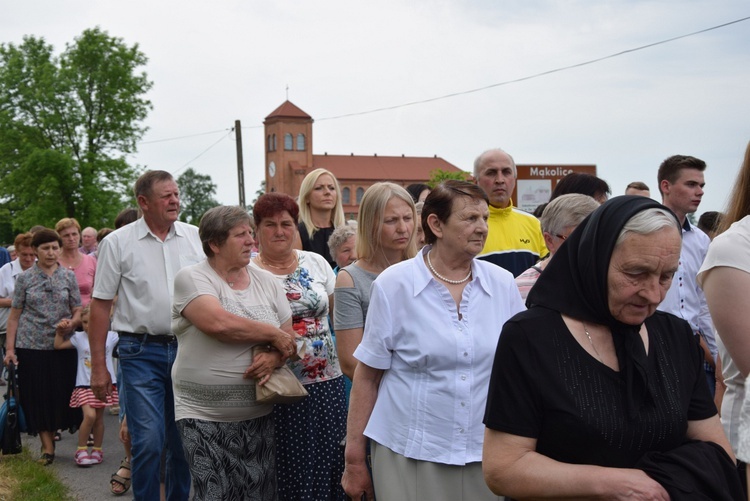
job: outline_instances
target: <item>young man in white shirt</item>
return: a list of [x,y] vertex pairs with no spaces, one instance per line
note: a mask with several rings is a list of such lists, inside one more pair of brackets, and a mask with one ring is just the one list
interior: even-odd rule
[[675,155],[665,159],[658,170],[658,182],[663,204],[676,214],[682,226],[683,241],[679,266],[666,297],[657,309],[679,316],[688,322],[696,335],[700,337],[700,342],[705,354],[705,368],[712,394],[715,390],[715,362],[718,352],[712,322],[703,291],[696,282],[696,277],[707,252],[710,241],[709,237],[690,222],[686,215],[696,212],[704,193],[706,162],[691,156]]

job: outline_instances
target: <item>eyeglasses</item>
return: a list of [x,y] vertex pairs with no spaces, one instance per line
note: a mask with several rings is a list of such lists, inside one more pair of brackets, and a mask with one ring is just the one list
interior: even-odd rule
[[559,234],[554,234],[554,236],[564,241],[569,237]]

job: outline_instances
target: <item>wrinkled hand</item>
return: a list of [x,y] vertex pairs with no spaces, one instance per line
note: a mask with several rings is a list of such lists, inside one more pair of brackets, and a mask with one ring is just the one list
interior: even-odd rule
[[277,336],[271,343],[274,348],[282,355],[282,361],[284,361],[296,353],[296,343],[293,335],[282,330],[278,329]]
[[253,362],[246,370],[243,377],[247,379],[256,379],[261,386],[266,383],[272,374],[274,370],[282,364],[282,356],[277,350],[271,350],[273,351],[257,353],[254,357]]
[[358,463],[350,463],[346,462],[344,473],[342,477],[341,484],[346,494],[352,499],[359,501],[363,494],[368,501],[375,501],[374,490],[371,477],[366,465],[364,462]]
[[619,476],[612,484],[614,489],[613,495],[610,499],[621,500],[666,501],[670,501],[670,496],[662,486],[641,470],[633,469],[618,470]]
[[90,385],[95,397],[101,401],[106,402],[107,396],[111,394],[112,390],[112,383],[110,375],[105,364],[92,363],[92,367]]

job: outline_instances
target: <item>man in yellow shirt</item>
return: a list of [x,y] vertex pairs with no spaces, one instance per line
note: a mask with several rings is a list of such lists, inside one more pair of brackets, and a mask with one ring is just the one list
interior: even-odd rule
[[490,201],[489,232],[484,248],[478,257],[493,263],[509,271],[516,277],[548,253],[543,237],[539,221],[532,215],[514,207],[511,198],[515,185],[517,174],[515,162],[509,154],[499,148],[485,151],[474,161],[474,177],[476,182],[487,194]]

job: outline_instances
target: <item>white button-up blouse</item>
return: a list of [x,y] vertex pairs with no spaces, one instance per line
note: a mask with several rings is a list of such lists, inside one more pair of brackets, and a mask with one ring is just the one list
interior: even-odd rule
[[472,279],[465,287],[460,305],[460,321],[454,300],[445,286],[433,278],[422,259],[428,245],[414,258],[392,266],[379,275],[372,286],[370,304],[362,341],[354,353],[355,358],[373,368],[384,370],[375,405],[365,431],[366,436],[408,458],[455,465],[481,461],[484,429],[482,422],[495,350],[504,322],[525,308],[511,274],[498,266],[479,260],[472,262]]

